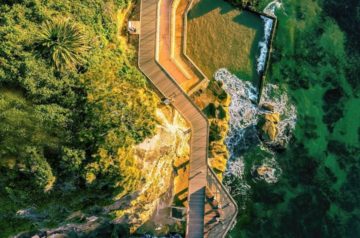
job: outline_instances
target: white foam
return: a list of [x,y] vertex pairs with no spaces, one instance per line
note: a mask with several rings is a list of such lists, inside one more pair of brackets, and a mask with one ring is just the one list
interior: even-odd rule
[[[256,126],[258,122],[259,115],[267,112],[257,106],[258,90],[250,82],[241,80],[224,68],[217,70],[214,76],[215,80],[222,81],[224,89],[232,99],[229,108],[230,117],[229,124],[229,131],[225,142],[230,154],[230,158],[226,175],[230,175],[242,179],[245,167],[242,156],[238,154],[239,149],[245,151],[257,137],[257,131]],[[275,144],[280,143],[286,145],[289,141],[291,137],[291,133],[295,127],[296,121],[296,110],[294,106],[290,104],[286,93],[282,93],[278,86],[271,84],[264,85],[264,88],[261,103],[267,103],[274,106],[274,112],[280,113],[281,119],[278,125],[279,133],[275,140],[270,143]],[[277,181],[270,173],[269,177],[266,181]],[[274,176],[279,174],[274,169]]]
[[275,15],[275,11],[276,9],[280,9],[282,6],[282,4],[280,0],[275,0],[271,2],[264,8],[263,12],[269,15],[271,15],[275,17],[276,17]]
[[265,66],[268,52],[268,46],[271,36],[271,32],[273,24],[273,19],[267,17],[261,16],[264,22],[264,36],[263,40],[259,42],[260,54],[258,58],[257,59],[257,71],[259,74],[265,70]]
[[[261,17],[262,21],[263,19],[264,25],[264,36],[263,40],[259,42],[260,53],[257,59],[257,71],[259,74],[265,70],[265,66],[268,52],[269,50],[268,46],[271,38],[271,33],[274,22],[274,20],[268,17],[262,16]],[[277,0],[275,0],[267,5],[263,12],[269,15],[271,15],[275,17],[275,11],[276,9],[281,7],[281,2]]]

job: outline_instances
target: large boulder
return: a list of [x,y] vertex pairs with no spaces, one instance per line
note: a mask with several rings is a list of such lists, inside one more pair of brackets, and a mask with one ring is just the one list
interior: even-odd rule
[[259,121],[259,127],[261,128],[260,133],[261,138],[265,141],[269,141],[270,142],[275,140],[279,132],[278,128],[278,124],[280,121],[280,114],[275,112],[274,113],[270,113],[262,114],[261,117],[262,117]]

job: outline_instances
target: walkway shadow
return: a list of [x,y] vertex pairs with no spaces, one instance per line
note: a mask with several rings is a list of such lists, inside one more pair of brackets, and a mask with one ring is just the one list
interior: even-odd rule
[[[184,206],[184,202],[187,200],[187,196],[184,196],[186,192],[187,193],[188,192],[188,188],[186,188],[180,191],[181,192],[176,193],[174,197],[173,202],[176,206]],[[182,197],[183,196],[183,199]]]
[[176,172],[181,169],[184,169],[190,162],[190,160],[187,160],[181,164],[177,166],[174,165],[173,167]]
[[216,9],[220,8],[220,12],[221,14],[225,14],[231,11],[235,8],[228,3],[224,1],[214,0],[200,0],[200,1],[193,5],[188,15],[188,20],[194,19],[202,16]]

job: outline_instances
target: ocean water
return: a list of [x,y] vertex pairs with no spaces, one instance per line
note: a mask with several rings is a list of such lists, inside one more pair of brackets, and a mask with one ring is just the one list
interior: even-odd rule
[[[250,83],[237,78],[223,68],[215,74],[215,79],[223,81],[225,89],[234,101],[230,108],[230,131],[226,143],[231,154],[224,182],[229,188],[239,206],[239,213],[236,225],[228,237],[360,237],[360,134],[360,104],[359,93],[354,91],[346,81],[339,78],[335,87],[325,79],[314,83],[309,87],[290,87],[289,84],[296,84],[295,79],[288,79],[284,83],[277,81],[269,82],[263,100],[271,102],[277,106],[276,110],[281,110],[283,125],[280,135],[286,146],[282,148],[265,144],[260,140],[256,126],[261,109],[254,103],[257,96],[256,88]],[[259,176],[256,169],[262,166],[269,168],[264,176]],[[284,16],[290,18],[290,9],[286,10]],[[283,7],[276,2],[276,7]],[[293,43],[289,38],[289,44]]]

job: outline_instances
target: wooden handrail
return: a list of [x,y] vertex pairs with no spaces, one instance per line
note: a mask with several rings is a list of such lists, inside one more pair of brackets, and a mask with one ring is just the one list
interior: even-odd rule
[[[161,94],[165,97],[169,94],[169,91],[175,91],[183,96],[184,104],[178,101],[172,105],[178,110],[182,111],[185,115],[188,114],[185,105],[187,104],[191,110],[195,110],[199,114],[192,118],[188,115],[183,117],[188,121],[191,126],[192,132],[192,140],[191,144],[195,143],[193,138],[204,138],[200,135],[196,134],[192,123],[198,123],[194,125],[198,130],[206,128],[205,136],[203,141],[206,148],[201,148],[204,149],[205,155],[206,165],[204,164],[207,168],[205,172],[208,176],[209,170],[211,175],[215,178],[216,183],[222,188],[223,192],[233,204],[235,208],[235,216],[232,217],[231,221],[224,231],[222,237],[224,237],[234,223],[238,209],[236,204],[228,192],[223,184],[219,181],[209,164],[208,158],[209,136],[209,123],[206,116],[203,113],[192,100],[183,90],[177,82],[162,66],[158,61],[159,39],[159,0],[147,0],[147,7],[153,6],[156,11],[156,14],[152,14],[148,12],[148,18],[153,19],[156,21],[155,27],[144,24],[144,26],[148,27],[148,32],[144,36],[140,35],[139,46],[138,64],[139,68]],[[169,80],[169,86],[164,86],[165,81],[160,82],[155,78],[151,78],[151,75],[163,75],[158,77],[160,77],[164,80]],[[146,39],[149,39],[149,42],[152,42],[155,37],[155,40],[154,45],[148,44],[143,49],[141,46],[142,41],[147,44]],[[141,52],[147,57],[145,61],[142,61]],[[188,235],[189,229],[189,220],[188,218],[186,235]],[[191,146],[190,155],[194,153],[193,149]],[[142,11],[139,18],[142,23]],[[198,122],[204,123],[204,125],[199,126]],[[190,192],[189,194],[188,200],[190,203]],[[146,29],[141,29],[142,34]],[[142,0],[140,5],[142,5],[144,0]],[[151,68],[147,68],[150,63]],[[203,178],[207,181],[207,176]],[[149,36],[154,37],[154,38],[149,38]],[[205,198],[204,200],[204,207],[205,205]],[[205,182],[203,186],[206,186]],[[188,210],[190,209],[190,204]]]

